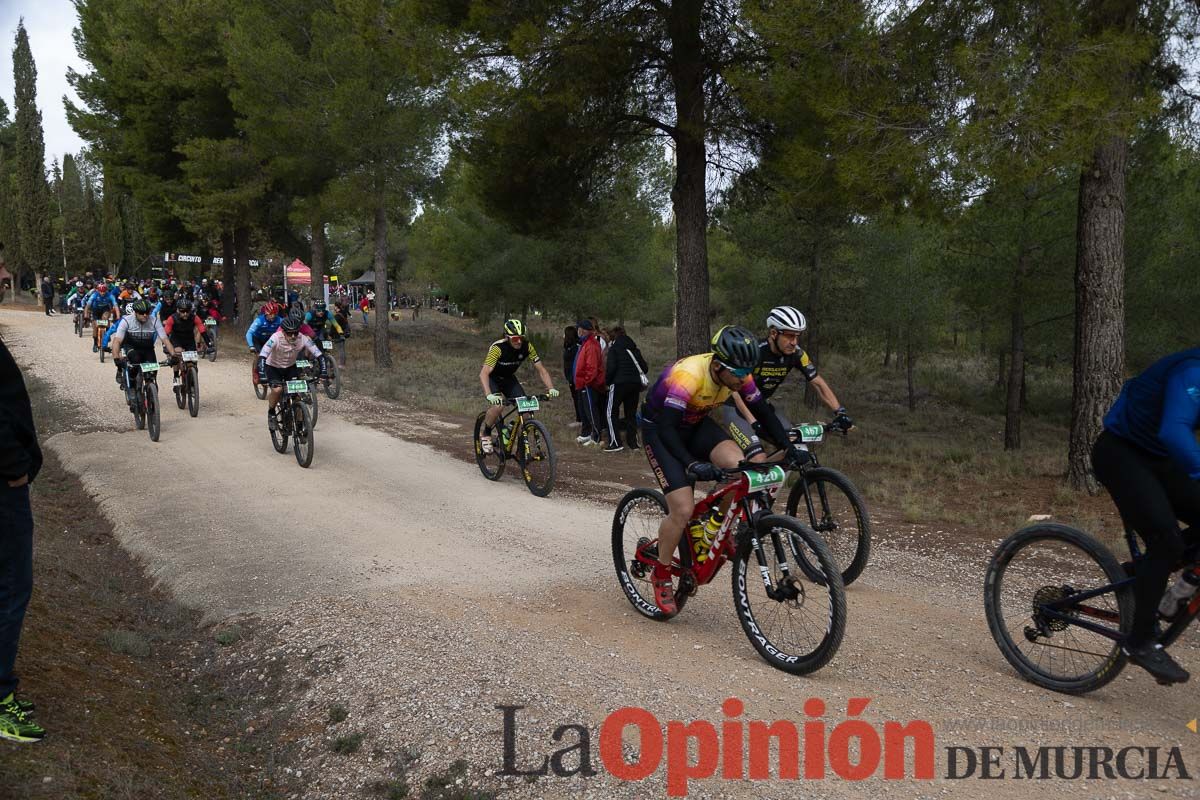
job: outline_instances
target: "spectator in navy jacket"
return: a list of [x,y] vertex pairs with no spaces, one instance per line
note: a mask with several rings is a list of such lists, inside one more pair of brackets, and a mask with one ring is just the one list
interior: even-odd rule
[[621,433],[627,434],[625,440],[631,449],[638,449],[636,414],[639,397],[644,388],[643,381],[647,371],[647,364],[635,342],[628,336],[622,326],[614,326],[611,330],[613,339],[606,352],[606,383],[608,387],[606,417],[609,435],[609,443],[604,452],[617,452],[623,449]]

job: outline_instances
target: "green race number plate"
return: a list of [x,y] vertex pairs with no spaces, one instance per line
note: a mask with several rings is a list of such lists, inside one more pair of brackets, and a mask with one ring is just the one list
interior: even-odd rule
[[306,380],[288,380],[286,386],[287,392],[290,394],[300,394],[308,392],[308,385]]
[[775,466],[769,471],[764,473],[752,471],[748,471],[745,473],[747,477],[750,491],[759,491],[779,488],[784,484],[786,476],[785,470],[779,466]]
[[198,355],[197,351],[184,351],[181,357],[184,362],[198,362]]
[[519,412],[535,412],[539,410],[540,403],[537,397],[520,397],[515,400]]
[[793,429],[798,435],[800,441],[804,443],[817,443],[823,441],[824,429],[822,425],[818,424],[802,424],[797,426]]
[[214,327],[217,325],[217,320],[209,318],[204,321],[205,326]]
[[149,362],[140,364],[140,369],[143,373],[147,373],[156,372],[159,370],[159,364],[156,362]]
[[311,363],[307,360],[301,360],[296,360],[296,366],[300,368],[307,368],[311,367]]
[[330,340],[323,340],[322,345],[323,349],[328,350],[333,350],[333,342]]
[[108,320],[97,320],[95,324],[100,328],[106,328],[110,325]]

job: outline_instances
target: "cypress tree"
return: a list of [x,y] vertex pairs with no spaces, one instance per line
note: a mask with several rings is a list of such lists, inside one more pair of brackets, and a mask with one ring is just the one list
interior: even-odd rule
[[16,155],[17,191],[16,199],[19,235],[23,266],[40,273],[50,268],[52,249],[52,232],[49,205],[49,195],[45,177],[44,142],[41,115],[36,105],[36,69],[22,18],[18,26],[13,54],[15,93]]

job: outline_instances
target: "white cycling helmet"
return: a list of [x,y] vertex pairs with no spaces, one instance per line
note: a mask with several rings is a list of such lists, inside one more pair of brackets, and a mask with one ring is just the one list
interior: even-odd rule
[[767,318],[766,325],[767,329],[774,328],[786,332],[793,332],[800,333],[806,330],[807,323],[803,314],[795,308],[790,306],[780,306],[772,309]]

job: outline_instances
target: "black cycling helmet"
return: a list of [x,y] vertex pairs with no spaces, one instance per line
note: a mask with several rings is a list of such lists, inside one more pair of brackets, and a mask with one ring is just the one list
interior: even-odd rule
[[286,333],[295,333],[299,331],[300,325],[300,321],[290,316],[283,320],[280,327]]
[[175,304],[176,310],[180,312],[189,313],[193,310],[193,304],[191,300],[184,298],[180,298]]
[[312,310],[316,312],[322,312],[326,310],[327,306],[325,302],[320,300],[318,300],[313,302],[312,306]]
[[712,350],[715,360],[724,367],[735,370],[752,370],[760,365],[761,353],[757,339],[753,333],[741,326],[724,326],[714,336],[711,341]]
[[304,322],[305,314],[302,308],[297,304],[291,308],[288,315],[289,319],[295,320],[298,322]]
[[138,299],[131,304],[132,310],[138,314],[148,314],[151,310],[151,305],[146,299]]

